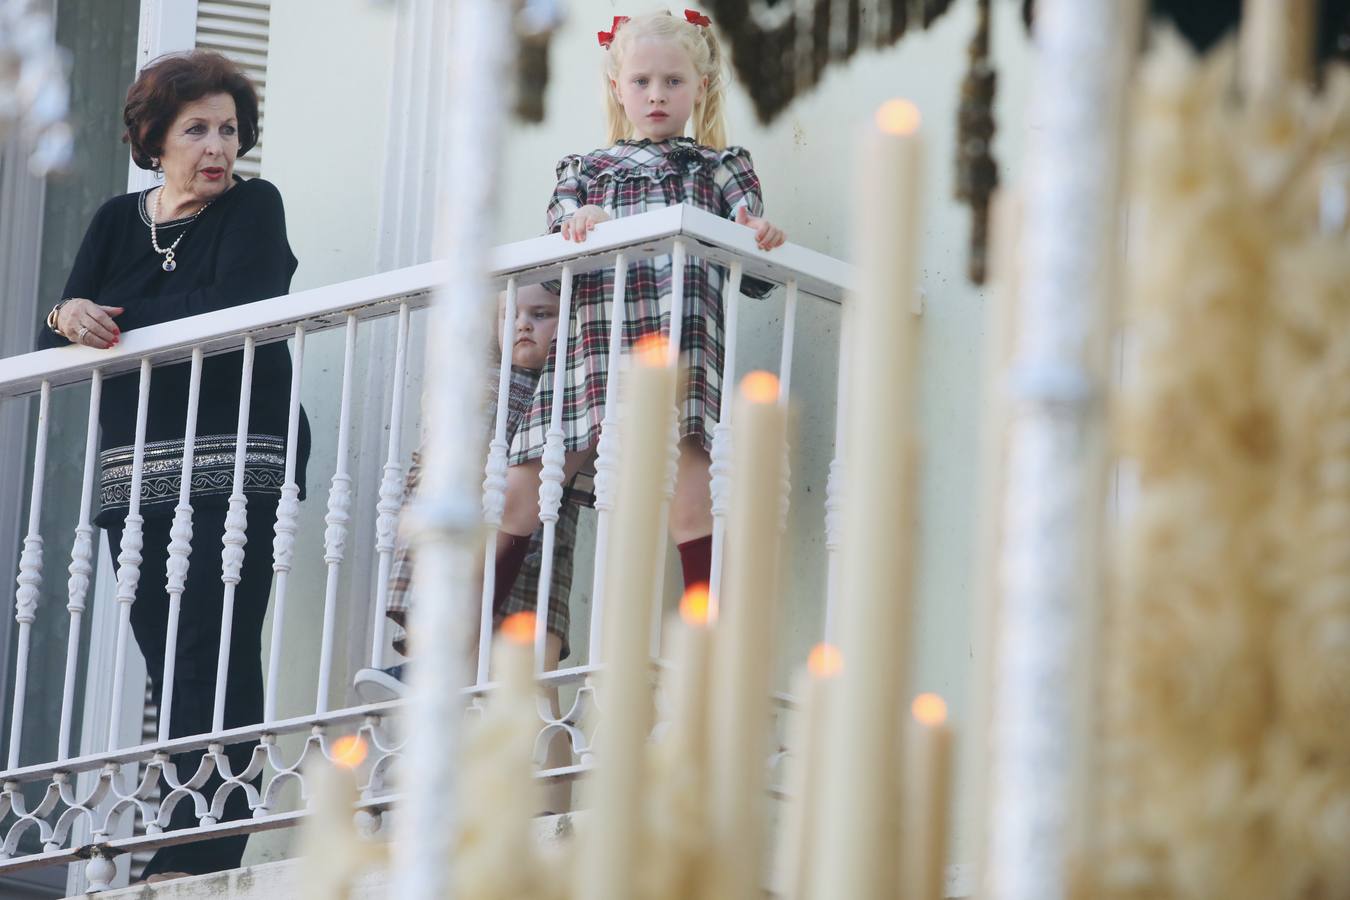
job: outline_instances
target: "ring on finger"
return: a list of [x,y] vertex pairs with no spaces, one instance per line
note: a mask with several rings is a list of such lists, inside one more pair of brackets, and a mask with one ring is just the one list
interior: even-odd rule
[[89,326],[85,325],[81,325],[77,332],[77,338],[81,343],[90,330]]

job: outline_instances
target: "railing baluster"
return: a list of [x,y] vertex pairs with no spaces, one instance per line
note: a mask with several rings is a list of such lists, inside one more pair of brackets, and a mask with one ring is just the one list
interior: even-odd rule
[[189,567],[192,535],[191,481],[193,472],[203,354],[201,347],[194,347],[192,355],[179,496],[171,529],[167,565],[167,588],[169,596],[163,676],[159,709],[158,740],[169,740],[176,662],[176,650],[182,597]]
[[141,360],[128,514],[126,518],[117,560],[118,564],[116,600],[118,604],[118,623],[107,742],[108,752],[116,750],[117,728],[121,712],[119,706],[124,687],[127,645],[130,634],[130,614],[139,581],[143,542],[143,519],[140,514],[151,369],[150,359],[146,357]]
[[[790,404],[790,387],[799,291],[797,279],[790,279],[786,286],[784,329],[779,370],[780,391],[779,396],[779,405],[785,408]],[[791,478],[788,438],[783,443],[779,509],[779,528],[781,533],[786,531],[790,506]]]
[[[504,511],[509,449],[506,436],[512,367],[512,355],[515,339],[515,325],[518,283],[515,277],[508,279],[504,317],[500,327],[502,336],[499,363],[497,399],[493,435],[485,468],[483,510],[485,522],[488,526],[486,548],[495,549]],[[483,685],[489,678],[494,613],[495,565],[484,565],[477,661],[476,684]]]
[[562,267],[559,324],[554,336],[555,362],[550,422],[542,458],[541,482],[539,496],[540,520],[543,526],[542,556],[536,603],[535,636],[536,672],[544,672],[556,529],[563,493],[562,483],[564,478],[565,452],[562,422],[570,337],[570,317],[574,276],[571,264]]
[[284,629],[285,607],[289,576],[294,558],[295,535],[298,529],[299,491],[296,476],[300,411],[300,394],[306,329],[302,325],[295,329],[288,420],[285,479],[278,505],[273,544],[275,583],[275,596],[264,710],[264,722],[276,720],[276,707]]
[[[664,498],[660,520],[656,575],[651,601],[655,605],[651,623],[650,650],[652,658],[659,658],[661,646],[661,632],[663,617],[666,551],[669,538],[669,515],[675,492],[679,460],[680,416],[677,387],[677,396],[671,398],[673,417],[668,425],[670,433],[664,486]],[[685,241],[678,238],[673,242],[671,260],[671,306],[668,339],[668,364],[678,370],[682,336],[687,250]]]
[[723,298],[725,322],[724,337],[724,358],[720,381],[722,396],[718,422],[714,429],[711,452],[710,485],[713,526],[709,599],[709,612],[711,620],[715,621],[718,610],[722,579],[726,523],[730,509],[732,460],[732,414],[734,403],[730,402],[736,382],[736,350],[743,263],[738,259],[731,263],[727,285]]
[[58,759],[69,759],[76,681],[78,669],[82,620],[86,605],[86,599],[93,572],[93,528],[91,521],[92,494],[96,471],[100,405],[103,378],[102,369],[92,369],[88,405],[86,440],[79,511],[69,568],[67,609],[70,616],[67,644],[58,748]]
[[687,253],[686,242],[680,238],[673,242],[671,262],[672,277],[671,290],[672,294],[669,331],[669,365],[678,368],[682,335],[685,286],[685,272]]
[[786,284],[784,323],[784,331],[780,354],[779,379],[780,386],[779,405],[786,407],[789,402],[796,323],[799,294],[797,279],[789,279]]
[[840,582],[842,571],[839,561],[842,538],[843,516],[845,497],[845,436],[847,429],[848,386],[847,382],[850,316],[847,308],[843,308],[840,315],[839,365],[837,375],[836,404],[835,448],[827,479],[825,506],[825,522],[827,561],[827,583],[823,642],[837,647],[837,614],[841,589]]
[[42,580],[43,540],[40,533],[41,511],[44,488],[51,388],[50,381],[44,380],[41,384],[27,535],[21,556],[15,599],[15,617],[19,627],[8,768],[18,767],[22,735],[32,624],[35,620]]
[[[205,346],[224,346],[227,340],[250,356],[245,381],[258,381],[262,373],[252,373],[251,366],[256,363],[256,340],[246,338],[257,324],[284,321],[274,305],[254,311],[243,310],[235,327],[206,331],[193,339],[201,342],[197,348],[172,343],[172,336],[147,335],[146,348],[121,365],[140,366],[139,396],[133,451],[129,455],[133,471],[130,508],[122,511],[126,514],[125,529],[117,550],[118,569],[115,601],[107,612],[115,621],[108,630],[116,636],[108,645],[117,655],[101,669],[112,674],[112,685],[118,695],[137,692],[132,664],[136,648],[132,645],[131,613],[143,580],[148,591],[153,542],[149,534],[155,522],[147,507],[148,404],[154,365],[186,363],[191,355],[192,372],[186,394],[181,482],[171,522],[161,523],[168,527],[165,659],[152,674],[163,681],[164,693],[154,745],[132,752],[118,749],[126,746],[124,732],[132,703],[108,717],[101,706],[96,715],[97,722],[87,729],[95,743],[94,754],[80,757],[78,692],[74,689],[81,668],[89,662],[80,642],[83,621],[97,608],[89,604],[98,557],[92,513],[97,510],[99,490],[98,417],[107,364],[91,357],[83,368],[91,379],[83,479],[80,485],[81,506],[70,549],[67,611],[69,618],[59,738],[53,762],[18,769],[0,802],[9,802],[16,807],[10,812],[21,819],[36,815],[32,810],[21,811],[20,785],[27,792],[46,786],[54,832],[42,842],[44,854],[63,854],[62,860],[73,853],[74,845],[99,840],[114,840],[113,853],[118,847],[109,816],[116,800],[117,809],[126,810],[146,799],[124,777],[148,766],[165,768],[160,777],[166,778],[168,754],[205,751],[220,771],[230,770],[232,779],[242,781],[245,777],[223,759],[220,745],[260,740],[267,749],[268,765],[276,768],[264,772],[261,794],[254,807],[253,823],[243,830],[269,829],[286,823],[274,812],[273,804],[285,778],[293,777],[293,769],[287,766],[288,749],[274,739],[280,735],[302,735],[315,727],[343,727],[364,718],[364,731],[380,754],[375,763],[379,776],[364,788],[364,798],[381,802],[389,798],[380,792],[390,765],[402,766],[393,761],[398,753],[418,756],[418,771],[443,777],[434,756],[447,754],[443,728],[458,728],[451,706],[458,708],[464,696],[472,694],[455,692],[450,705],[425,721],[433,721],[438,731],[434,754],[425,746],[425,733],[413,732],[409,737],[417,751],[401,746],[391,733],[386,747],[380,723],[384,713],[379,710],[333,710],[342,698],[341,683],[332,688],[333,702],[328,701],[332,678],[342,674],[341,638],[336,635],[337,615],[335,589],[343,575],[352,485],[350,431],[358,423],[351,415],[356,343],[360,320],[397,311],[400,314],[390,417],[384,421],[391,428],[379,486],[375,525],[378,539],[360,550],[377,552],[370,576],[378,582],[372,594],[376,611],[370,644],[366,645],[373,665],[387,664],[391,655],[384,643],[392,627],[383,621],[388,605],[388,575],[394,557],[396,524],[404,510],[399,508],[402,437],[409,413],[406,395],[409,378],[415,377],[407,370],[416,348],[408,346],[412,314],[423,301],[416,271],[390,281],[396,290],[373,284],[372,293],[341,291],[330,304],[325,296],[314,300],[328,305],[308,307],[286,327],[293,335],[294,370],[292,373],[284,482],[278,500],[272,545],[276,606],[272,625],[262,720],[268,724],[227,730],[221,687],[238,675],[231,665],[233,609],[244,602],[240,591],[251,513],[258,514],[257,500],[244,494],[250,478],[247,409],[253,385],[242,385],[241,423],[233,443],[237,455],[223,548],[224,568],[222,581],[228,599],[223,607],[211,727],[222,731],[176,740],[167,737],[186,726],[182,713],[175,708],[178,625],[192,614],[191,597],[186,595],[187,580],[202,574],[202,548],[192,542],[204,539],[193,534],[197,522],[191,490],[193,474],[200,480],[202,472],[194,472],[196,444],[203,444],[200,404],[209,401],[209,383],[203,399],[201,377]],[[509,471],[510,446],[505,442],[505,425],[509,422],[510,336],[515,324],[516,290],[521,280],[558,277],[565,261],[569,266],[569,279],[578,267],[590,272],[596,264],[607,263],[615,267],[608,354],[609,381],[604,396],[605,409],[598,411],[599,424],[596,464],[597,517],[596,573],[598,576],[589,623],[590,637],[589,664],[599,664],[605,654],[600,647],[606,619],[617,615],[619,608],[609,604],[620,600],[643,602],[643,597],[605,597],[603,571],[607,564],[608,542],[614,531],[614,465],[618,446],[623,443],[619,396],[628,384],[623,369],[633,322],[626,329],[626,273],[636,259],[667,253],[674,280],[669,298],[661,298],[668,309],[667,351],[672,365],[680,364],[684,311],[691,298],[688,297],[687,270],[704,245],[690,243],[703,238],[698,217],[686,223],[688,230],[676,235],[672,245],[667,228],[671,217],[665,216],[663,230],[649,240],[639,227],[646,223],[624,223],[623,228],[632,228],[633,240],[624,239],[622,230],[616,232],[628,249],[607,251],[604,257],[578,262],[577,259],[510,257],[509,272],[504,267],[498,274],[512,296],[502,329],[509,339],[501,350],[498,425],[494,429],[487,464],[481,468],[483,519],[500,531],[502,502],[506,499],[502,479]],[[320,329],[345,326],[347,343],[339,426],[339,463],[334,474],[325,518],[325,561],[327,582],[320,658],[322,685],[317,714],[278,722],[281,662],[286,644],[284,619],[289,577],[295,560],[295,545],[298,536],[299,487],[297,484],[304,338],[308,335],[306,327],[295,324],[299,318]],[[426,575],[428,584],[418,590],[431,597],[428,587],[443,591],[465,586],[455,576],[473,570],[475,554],[468,546],[481,535],[477,510],[474,509],[477,477],[459,468],[450,484],[423,485],[429,502],[418,507],[421,527],[428,531],[427,546],[436,548],[426,553],[418,575]],[[543,650],[548,645],[548,604],[552,601],[554,567],[563,563],[555,558],[558,528],[565,498],[566,465],[565,419],[558,415],[557,407],[566,408],[566,343],[553,347],[560,367],[550,379],[554,384],[554,398],[545,424],[545,459],[540,461],[548,476],[540,479],[541,531],[549,531],[548,560],[537,584],[532,578],[528,588],[536,597],[541,615],[538,617],[538,656],[542,668]],[[12,726],[11,755],[32,757],[33,729],[24,721],[24,678],[37,679],[37,673],[27,674],[27,663],[38,659],[35,604],[43,602],[36,596],[43,574],[41,520],[32,504],[29,509],[29,530],[20,567],[20,591],[15,595],[20,627],[15,631],[25,648],[13,710],[18,716]],[[560,717],[546,703],[540,707],[546,742],[563,732],[583,766],[592,764],[590,734],[579,725],[581,715],[592,704],[591,667],[576,667],[568,671],[548,673],[547,684],[575,684],[582,690],[574,706]],[[727,516],[725,490],[731,484],[733,473],[728,461],[732,443],[724,436],[732,421],[729,399],[725,416],[711,428],[713,570],[710,572],[714,594],[720,593],[725,536],[721,532]],[[75,375],[69,371],[69,364],[38,357],[17,365],[0,366],[0,379],[10,397],[43,391],[44,410],[39,415],[45,429],[52,408],[48,399],[51,385]],[[800,277],[803,289],[812,290],[811,285],[824,284],[819,292],[833,302],[846,279],[848,268],[830,260],[827,266],[806,255],[786,260],[778,280],[786,284],[790,277]],[[737,354],[739,303],[737,301],[745,265],[728,258],[725,285],[727,346],[720,373],[723,385],[735,385]],[[438,446],[451,448],[451,458],[434,474],[434,481],[446,481],[446,466],[471,463],[470,454],[454,455],[453,423],[467,421],[461,414],[464,410],[482,404],[477,390],[459,396],[456,390],[441,399],[438,406],[454,407],[447,420],[433,424]],[[481,635],[485,652],[480,657],[479,682],[487,682],[490,666],[492,566],[483,574],[484,627]],[[796,298],[790,285],[780,370],[785,395],[792,372]],[[678,417],[660,426],[669,430],[664,485],[667,503],[673,498],[680,449],[677,438],[680,428]],[[469,366],[467,358],[448,363],[455,369],[454,378],[433,379],[429,373],[428,382],[437,381],[435,389],[465,385],[482,376],[481,361],[478,367]],[[443,657],[419,659],[414,684],[427,679],[436,684],[447,680],[440,677],[454,661]],[[486,313],[480,303],[451,304],[456,333],[463,333],[469,319]],[[149,823],[146,847],[168,840],[189,840],[197,836],[162,836],[160,826]],[[447,617],[436,612],[436,602],[418,603],[421,612],[430,612],[438,626],[433,633],[443,634]],[[73,836],[72,822],[86,814],[86,804],[92,816],[86,829],[91,838]],[[426,811],[406,807],[409,818],[423,823],[423,834],[433,834]],[[826,497],[828,541],[832,565],[835,529],[828,522],[831,497]],[[17,853],[16,859],[0,859],[0,871],[30,862]],[[575,282],[569,286],[565,311],[570,320]],[[51,436],[44,430],[38,456],[43,458]],[[659,646],[659,627],[652,627],[651,652]],[[196,818],[208,825],[217,819],[218,810]],[[566,768],[558,768],[550,776],[566,778],[573,774]],[[659,606],[664,598],[657,583],[652,598]],[[179,772],[177,777],[186,786],[193,773]],[[102,785],[97,796],[85,796],[96,782]],[[77,792],[69,781],[77,773],[82,784]],[[42,490],[35,485],[33,503],[41,502]],[[472,609],[475,584],[465,599]],[[673,391],[667,405],[678,412]],[[34,602],[23,622],[27,599]],[[114,778],[109,766],[122,767]],[[473,270],[456,265],[457,272]],[[102,732],[105,723],[109,726],[108,734]],[[841,399],[847,394],[840,386]]]
[[588,654],[589,664],[594,665],[601,661],[602,638],[610,518],[614,504],[620,438],[618,404],[622,367],[626,280],[628,256],[621,252],[616,255],[605,405],[597,451],[595,483],[595,507],[597,511],[596,542]]
[[222,581],[224,586],[213,712],[213,733],[224,729],[226,691],[236,589],[240,580],[245,551],[247,523],[247,499],[243,494],[255,347],[254,337],[248,336],[244,340],[232,488],[225,520],[222,554]]
[[377,507],[377,540],[378,566],[377,570],[375,615],[372,632],[371,667],[379,668],[383,667],[385,636],[385,623],[388,600],[388,580],[396,543],[396,536],[403,491],[403,469],[401,465],[401,434],[403,415],[403,399],[410,310],[407,303],[401,303],[399,313],[395,367],[392,391],[388,449]]
[[351,499],[348,455],[351,400],[351,381],[353,373],[358,319],[355,314],[348,314],[346,325],[346,334],[335,472],[332,478],[329,496],[325,535],[325,559],[327,571],[316,705],[316,712],[327,712],[331,673],[336,601],[340,568],[345,555],[345,544]]

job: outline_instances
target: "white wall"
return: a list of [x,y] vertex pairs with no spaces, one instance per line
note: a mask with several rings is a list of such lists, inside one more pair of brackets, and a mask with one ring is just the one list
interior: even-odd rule
[[[365,276],[374,272],[380,182],[388,117],[394,9],[365,0],[306,0],[272,5],[262,176],[278,185],[285,201],[289,240],[300,263],[291,287],[296,291]],[[314,674],[317,670],[326,574],[323,545],[328,489],[336,464],[338,398],[343,360],[343,334],[340,329],[308,337],[305,348],[303,402],[313,430],[313,447],[308,466],[308,498],[302,505],[295,566],[287,599],[285,653],[277,707],[282,718],[314,712]],[[245,865],[280,858],[293,834],[288,829],[252,837]],[[339,596],[337,630],[340,648],[351,615],[367,616],[366,606],[354,611],[348,599],[356,595],[344,584]],[[333,675],[341,703],[351,676],[340,649]],[[290,759],[299,750],[297,741],[283,744]],[[354,442],[362,423],[354,421],[350,433]],[[368,379],[363,369],[356,376],[358,386]],[[372,490],[371,486],[355,484],[354,492]],[[264,634],[271,635],[271,616]]]
[[[750,149],[764,187],[767,216],[787,230],[790,240],[843,259],[850,256],[852,135],[883,100],[904,95],[920,106],[927,140],[922,286],[928,298],[922,321],[920,422],[925,444],[920,519],[916,690],[938,692],[947,699],[957,726],[966,721],[974,660],[971,622],[981,353],[986,294],[964,278],[969,213],[953,200],[956,109],[975,17],[973,3],[959,3],[928,32],[912,31],[890,50],[865,52],[841,68],[831,68],[818,90],[798,100],[770,127],[759,126],[744,90],[735,87],[729,107],[729,139]],[[798,434],[793,461],[792,548],[781,647],[780,687],[821,635],[824,581],[823,501],[833,437],[838,310],[805,298],[799,313],[792,386],[798,413]],[[605,136],[600,70],[602,56],[594,35],[618,12],[630,14],[654,7],[649,3],[615,4],[606,0],[577,0],[569,5],[569,21],[554,43],[546,122],[538,127],[515,126],[506,151],[499,237],[506,241],[541,232],[557,158],[603,145]],[[994,54],[999,74],[997,155],[1005,185],[1015,180],[1021,163],[1021,114],[1026,97],[1031,51],[1015,4],[995,3]],[[743,300],[740,366],[776,369],[780,347],[782,292],[764,302]],[[962,798],[953,859],[967,863],[973,853],[973,821]],[[959,781],[965,786],[980,762],[973,746],[963,746]],[[679,564],[672,558],[668,571],[674,597]],[[897,522],[896,547],[905,537]]]
[[[831,69],[819,89],[794,103],[770,128],[758,125],[743,90],[733,89],[730,105],[730,138],[750,149],[764,185],[767,214],[801,244],[843,258],[849,257],[851,135],[886,98],[903,94],[920,105],[929,145],[921,286],[928,297],[922,321],[920,416],[926,447],[922,481],[917,630],[917,688],[946,696],[958,727],[967,720],[973,663],[971,607],[979,390],[985,295],[964,279],[968,213],[952,200],[956,111],[974,17],[973,4],[961,3],[929,32],[913,31],[891,50],[864,53],[844,67]],[[279,185],[286,199],[291,241],[301,265],[293,286],[298,290],[373,272],[393,35],[393,7],[362,0],[313,0],[274,5],[264,175]],[[823,502],[833,437],[838,308],[803,297],[793,363],[798,426],[793,465],[792,561],[784,601],[780,685],[820,637],[824,587]],[[605,141],[599,74],[602,57],[593,35],[617,12],[640,12],[648,3],[617,6],[608,0],[572,0],[568,23],[554,40],[547,121],[538,126],[513,125],[504,153],[497,236],[502,242],[540,234],[558,157],[600,146]],[[286,679],[281,711],[286,716],[312,710],[323,582],[322,537],[328,480],[333,471],[341,336],[336,331],[311,341],[307,349],[305,402],[316,434],[295,584],[288,616],[288,669],[306,677]],[[996,4],[994,35],[999,76],[997,152],[1005,184],[1016,179],[1030,49],[1013,4]],[[781,335],[782,292],[763,302],[742,300],[741,368],[777,368]],[[590,564],[579,563],[573,609],[574,647],[585,644]],[[363,633],[368,609],[348,607],[366,589],[344,586],[340,633]],[[973,824],[962,802],[953,858],[967,862],[973,852]],[[287,832],[252,840],[249,862],[275,857]],[[349,674],[343,659],[334,673],[334,702],[342,702]],[[968,742],[960,766],[962,785],[980,762]],[[672,599],[678,585],[678,564],[672,556],[668,570]],[[357,485],[356,491],[377,491],[378,484]],[[897,522],[896,547],[906,536]]]

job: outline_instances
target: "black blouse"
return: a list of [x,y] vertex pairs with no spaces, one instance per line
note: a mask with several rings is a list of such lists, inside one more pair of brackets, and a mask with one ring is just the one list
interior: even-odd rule
[[[167,273],[152,245],[143,192],[121,195],[105,203],[94,216],[78,252],[62,296],[84,298],[103,305],[125,307],[115,321],[125,331],[286,294],[297,263],[287,239],[283,203],[276,186],[262,179],[235,179],[235,185],[195,217],[158,224],[158,243],[165,249],[182,235],[175,251],[176,270]],[[203,362],[191,494],[194,507],[226,507],[232,486],[243,351],[208,356]],[[244,489],[250,500],[277,500],[283,487],[291,361],[285,341],[256,348],[250,406]],[[180,488],[190,366],[187,362],[154,367],[151,380],[141,501],[142,516],[172,516]],[[135,372],[106,379],[100,409],[100,510],[96,522],[105,526],[128,514],[139,377]],[[296,480],[303,500],[310,441],[308,421],[302,409],[297,452]],[[38,335],[38,349],[65,346],[71,341],[44,328]]]

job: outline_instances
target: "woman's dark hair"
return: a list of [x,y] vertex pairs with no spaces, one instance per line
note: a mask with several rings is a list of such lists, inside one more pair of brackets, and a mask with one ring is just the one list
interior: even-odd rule
[[160,57],[144,68],[128,91],[122,118],[126,128],[122,141],[130,143],[132,159],[142,169],[153,169],[152,158],[162,156],[165,134],[184,105],[210,95],[222,93],[229,94],[235,101],[239,143],[238,155],[242,156],[258,142],[258,95],[253,84],[237,65],[222,55],[213,51],[195,50]]

